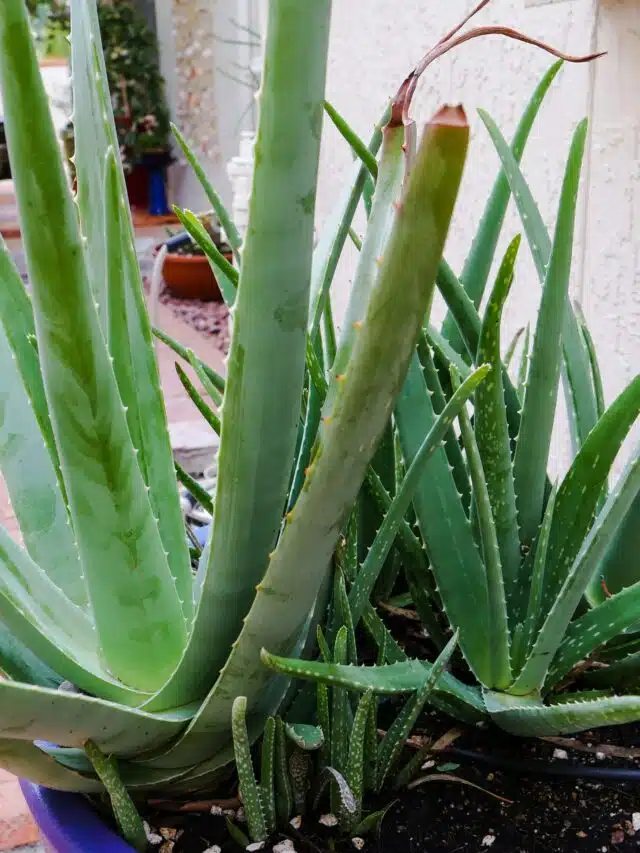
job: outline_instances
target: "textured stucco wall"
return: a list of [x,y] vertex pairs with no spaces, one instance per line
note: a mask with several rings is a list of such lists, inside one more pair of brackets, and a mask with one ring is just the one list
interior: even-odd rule
[[[254,95],[248,84],[248,70],[252,56],[251,39],[245,28],[257,28],[252,19],[252,0],[155,0],[158,34],[161,46],[162,71],[167,81],[167,93],[173,117],[185,137],[194,148],[208,176],[226,201],[230,203],[230,190],[227,174],[227,163],[236,154],[241,130],[252,127]],[[199,210],[204,208],[205,200],[199,184],[188,168],[176,168],[174,190],[178,203]]]
[[[611,52],[594,66],[566,65],[552,88],[529,143],[522,166],[549,228],[553,228],[564,164],[573,128],[582,117],[590,115],[592,123],[575,244],[572,293],[583,305],[601,354],[608,403],[640,366],[640,97],[640,5],[637,0],[556,0],[545,5],[532,5],[526,0],[496,0],[476,20],[513,26],[571,53],[584,53],[605,49]],[[552,59],[535,48],[493,37],[468,43],[430,68],[421,83],[414,107],[414,117],[423,122],[442,101],[464,102],[472,127],[471,153],[446,255],[456,270],[461,267],[499,165],[486,132],[474,109],[485,107],[510,139],[526,100]],[[404,0],[334,0],[328,96],[362,135],[367,137],[384,104],[411,67],[470,7],[470,0],[450,0],[446,3]],[[342,140],[326,123],[318,207],[319,221],[327,216],[348,173],[351,157]],[[534,317],[541,290],[524,244],[507,315],[507,329],[512,332]],[[344,309],[355,258],[350,251],[341,268],[334,300],[338,316]],[[552,453],[560,470],[567,456],[566,414],[559,405],[559,429]],[[514,210],[506,222],[504,242],[521,229]]]

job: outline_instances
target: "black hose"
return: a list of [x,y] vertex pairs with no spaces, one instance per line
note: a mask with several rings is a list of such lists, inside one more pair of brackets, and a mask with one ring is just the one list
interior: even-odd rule
[[580,764],[567,764],[551,763],[539,760],[529,761],[517,761],[490,754],[485,754],[463,749],[451,747],[438,754],[457,759],[462,763],[482,765],[491,769],[515,773],[520,776],[534,775],[556,777],[593,779],[623,782],[640,782],[640,768],[597,767]]

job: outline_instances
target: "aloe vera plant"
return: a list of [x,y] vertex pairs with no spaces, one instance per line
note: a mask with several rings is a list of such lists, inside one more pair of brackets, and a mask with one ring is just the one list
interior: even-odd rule
[[[384,262],[368,267],[351,299],[349,327],[337,347],[333,369],[328,286],[364,185],[360,171],[348,191],[348,202],[314,252],[313,224],[331,3],[271,0],[248,234],[242,247],[231,227],[235,267],[208,251],[232,308],[233,332],[225,381],[180,347],[212,397],[207,405],[191,384],[189,393],[221,434],[212,536],[193,571],[182,518],[166,420],[106,82],[94,0],[71,0],[77,196],[73,199],[61,162],[22,0],[8,0],[0,6],[0,86],[30,282],[28,295],[3,245],[0,254],[0,355],[2,359],[2,470],[23,535],[24,549],[0,529],[0,752],[2,765],[45,786],[89,792],[107,788],[126,836],[141,847],[140,824],[127,793],[170,786],[177,793],[211,784],[234,757],[234,733],[239,770],[246,770],[249,750],[238,743],[256,739],[288,695],[288,683],[260,662],[260,648],[288,656],[309,647],[326,609],[332,556],[402,385],[431,298],[467,152],[468,128],[463,109],[444,107],[427,125],[405,185],[388,176],[389,193],[376,195],[371,219],[379,223],[367,245],[386,241]],[[484,367],[469,376],[432,432],[413,468],[413,480],[457,412],[485,375]],[[369,146],[373,153],[384,136],[383,162],[395,176],[402,161],[402,123],[393,115]],[[207,242],[196,218],[185,211],[181,219],[197,241]],[[222,222],[230,221],[216,193],[204,186]],[[411,495],[406,488],[398,492],[397,522]],[[257,804],[257,789],[249,787],[246,799]],[[262,834],[265,823],[257,817],[252,831]]]
[[[349,597],[353,622],[379,634],[388,630],[373,610],[364,610],[360,588],[372,589],[368,574],[382,572],[380,552],[402,554],[407,596],[437,648],[449,630],[457,630],[462,657],[456,662],[476,678],[472,688],[450,672],[439,677],[429,701],[464,720],[488,718],[511,733],[526,735],[555,735],[640,719],[638,605],[640,601],[637,520],[640,503],[640,448],[636,447],[614,487],[608,481],[613,465],[640,412],[640,375],[636,375],[608,408],[604,407],[601,380],[593,343],[580,313],[568,300],[574,227],[581,166],[587,130],[586,121],[577,125],[568,155],[554,232],[548,232],[518,163],[540,103],[558,69],[556,65],[543,78],[525,112],[511,147],[487,113],[480,111],[503,165],[460,280],[443,260],[437,282],[450,311],[441,331],[426,323],[394,412],[394,428],[400,450],[395,462],[410,472],[422,453],[421,446],[458,392],[460,380],[481,364],[489,373],[473,395],[473,420],[464,406],[458,411],[459,431],[450,430],[421,469],[410,512],[401,507],[402,519],[384,539],[378,534],[364,563],[352,566]],[[525,338],[521,367],[511,377],[500,354],[508,342],[501,341],[501,316],[513,282],[521,239],[518,234],[507,247],[483,309],[479,311],[510,195],[514,198],[540,280],[541,296],[537,322]],[[389,635],[389,652],[380,666],[287,660],[264,653],[264,661],[278,671],[356,690],[389,693],[416,690],[431,666],[425,661],[409,660]],[[566,475],[554,485],[547,472],[561,373],[564,377],[572,423],[574,455]],[[374,471],[367,483],[386,527],[399,502]]]

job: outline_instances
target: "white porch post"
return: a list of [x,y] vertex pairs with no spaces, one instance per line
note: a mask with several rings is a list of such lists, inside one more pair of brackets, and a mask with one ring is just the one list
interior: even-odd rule
[[[229,161],[227,168],[232,190],[232,215],[241,237],[244,239],[248,223],[248,211],[253,169],[253,147],[255,140],[255,131],[242,131],[238,154]],[[266,35],[267,15],[267,6],[268,0],[238,0],[246,5],[247,19],[256,21],[263,44]],[[262,56],[260,52],[251,59],[251,73],[259,80],[262,68]]]

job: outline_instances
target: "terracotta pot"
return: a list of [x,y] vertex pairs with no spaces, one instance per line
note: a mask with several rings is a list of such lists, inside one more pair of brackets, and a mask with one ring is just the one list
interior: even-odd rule
[[[177,298],[184,299],[195,299],[203,301],[222,301],[222,296],[213,271],[206,256],[200,255],[185,255],[168,253],[165,258],[163,268],[163,278],[172,295]],[[232,255],[225,255],[230,262]]]

